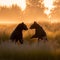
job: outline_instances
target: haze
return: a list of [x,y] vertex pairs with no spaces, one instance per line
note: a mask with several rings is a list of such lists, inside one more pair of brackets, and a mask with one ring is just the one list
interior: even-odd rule
[[[42,0],[26,0],[25,4],[26,3],[26,5],[24,5],[25,7],[21,8],[22,5],[19,6],[19,5],[17,5],[18,3],[14,5],[13,3],[12,6],[8,6],[8,7],[4,5],[3,5],[0,3],[0,23],[19,23],[23,21],[24,22],[30,23],[34,21],[38,21],[38,22],[60,22],[60,0],[54,1],[53,5],[54,4],[55,7],[50,10],[50,13],[48,15],[46,13],[44,13],[45,10],[47,8],[44,6],[44,4],[42,4]],[[7,0],[3,0],[4,1],[6,2]],[[0,0],[1,2],[2,0]],[[18,0],[15,1],[18,1]],[[46,2],[49,3],[49,2]],[[25,0],[24,0],[25,1]],[[23,4],[24,4],[24,3]],[[24,8],[24,9],[23,9]],[[47,12],[48,12],[48,11]]]

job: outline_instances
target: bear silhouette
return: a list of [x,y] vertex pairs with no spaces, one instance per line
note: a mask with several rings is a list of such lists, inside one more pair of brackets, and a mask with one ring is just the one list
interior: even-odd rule
[[34,22],[30,27],[30,29],[35,29],[35,35],[32,36],[31,39],[34,38],[38,38],[38,42],[40,38],[42,40],[47,40],[47,36],[45,31],[44,30],[38,23]]
[[22,22],[23,23],[18,24],[18,25],[12,33],[10,37],[10,40],[15,41],[15,43],[18,42],[18,39],[20,43],[23,44],[23,36],[22,31],[24,30],[28,30],[27,26]]

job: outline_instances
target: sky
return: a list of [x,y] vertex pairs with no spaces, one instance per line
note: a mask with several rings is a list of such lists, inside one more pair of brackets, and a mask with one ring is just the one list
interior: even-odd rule
[[[9,1],[8,0],[0,0],[0,23],[19,23],[19,22],[27,22],[29,23],[34,21],[38,21],[38,22],[40,21],[40,22],[48,22],[49,21],[49,22],[60,22],[60,0],[54,0],[54,2],[52,3],[53,0],[49,0],[49,1],[48,0],[9,0]],[[44,3],[46,3],[44,4]],[[54,5],[52,6],[52,5]],[[48,11],[46,12],[46,11]],[[12,1],[12,2],[11,1]],[[45,1],[45,2],[44,2]],[[19,2],[20,2],[20,3]],[[51,3],[50,3],[51,2]],[[46,4],[46,5],[45,5]]]

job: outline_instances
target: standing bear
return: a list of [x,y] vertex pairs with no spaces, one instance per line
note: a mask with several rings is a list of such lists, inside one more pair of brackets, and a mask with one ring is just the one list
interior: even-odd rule
[[38,38],[38,43],[40,39],[41,40],[47,41],[47,36],[45,31],[44,30],[38,23],[34,22],[30,27],[30,29],[35,29],[35,34],[30,38]]
[[18,25],[12,33],[10,37],[10,40],[15,41],[15,43],[18,42],[18,39],[20,43],[23,44],[23,36],[22,31],[24,30],[28,30],[27,26],[22,22],[23,23],[18,24]]

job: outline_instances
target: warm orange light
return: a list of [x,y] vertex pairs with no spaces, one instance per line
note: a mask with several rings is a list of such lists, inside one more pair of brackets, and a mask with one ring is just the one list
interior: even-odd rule
[[23,10],[21,11],[25,10],[26,6],[26,0],[0,0],[0,6],[4,7],[2,6],[11,7],[12,5],[16,5],[18,6]]
[[12,21],[0,21],[0,24],[17,24],[21,22],[14,21],[10,22]]
[[55,1],[56,0],[44,0],[43,3],[45,8],[46,8],[44,12],[44,13],[48,15],[52,12],[50,11],[56,7],[53,5]]

